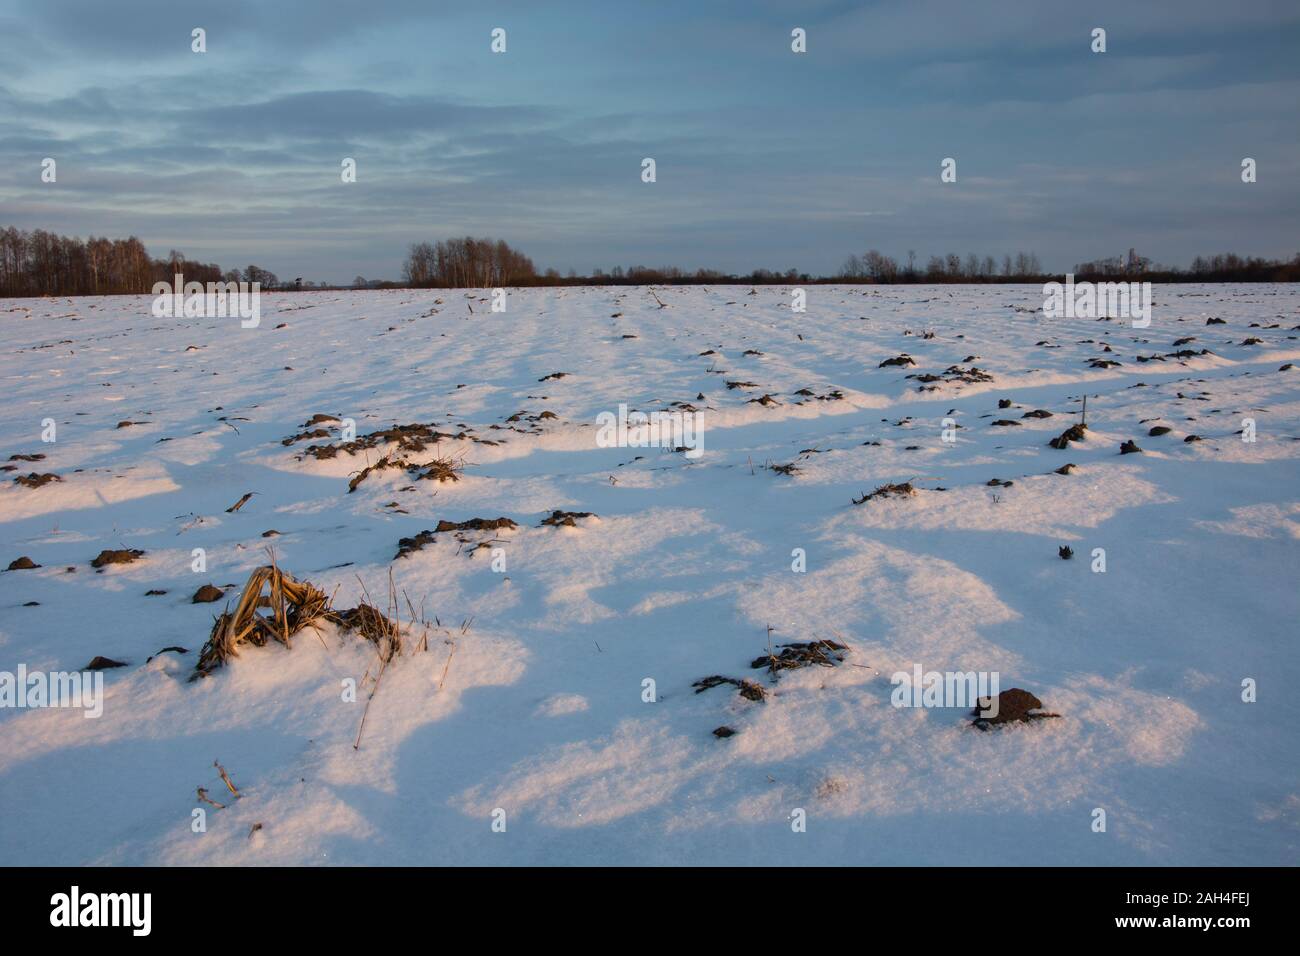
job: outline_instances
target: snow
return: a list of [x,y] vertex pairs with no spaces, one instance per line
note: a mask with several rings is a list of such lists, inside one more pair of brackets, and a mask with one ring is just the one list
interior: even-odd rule
[[[1,458],[32,453],[0,486],[0,567],[25,554],[42,568],[0,573],[0,672],[78,670],[97,654],[128,662],[106,672],[103,717],[68,709],[0,709],[0,864],[1295,864],[1300,848],[1296,557],[1300,526],[1300,368],[1300,293],[1290,286],[1157,286],[1150,329],[1119,320],[1045,319],[1040,286],[809,287],[807,313],[791,313],[788,287],[661,288],[612,288],[511,290],[505,314],[490,313],[487,293],[455,290],[266,294],[258,329],[231,319],[154,319],[148,296],[0,301]],[[189,603],[200,584],[241,586],[273,547],[277,565],[331,593],[343,608],[397,585],[408,646],[385,670],[354,748],[377,663],[374,647],[327,624],[284,647],[249,648],[204,681],[187,681],[220,604]],[[407,457],[463,459],[460,482],[415,481],[403,470],[374,471],[349,495],[348,478],[388,449],[318,461],[301,453],[322,438],[281,445],[317,412],[355,420],[357,435],[417,421],[466,435]],[[1025,687],[1061,718],[974,731],[966,708],[893,708],[890,675],[918,664],[932,671],[998,671],[1002,688]],[[596,444],[598,414],[690,402],[704,411],[704,455]],[[844,664],[784,671],[776,683],[749,662],[764,653],[772,643],[833,639],[849,646]],[[396,561],[397,541],[447,521],[501,516],[520,527],[437,539]],[[920,390],[909,374],[941,372],[975,364],[995,379]],[[726,685],[695,694],[691,683],[712,674],[759,680],[770,696],[750,702]],[[1086,389],[1088,438],[1062,451],[1046,443],[1076,421]],[[850,503],[880,485],[911,480],[916,495]],[[139,562],[90,568],[101,549],[142,548]],[[538,526],[555,509],[596,513],[568,528]],[[63,480],[27,489],[10,478],[54,472]],[[1215,354],[1137,362],[1186,347]],[[242,795],[232,799],[212,763],[227,769]],[[191,571],[192,549],[206,549],[207,572]],[[1242,702],[1244,678],[1258,682],[1258,702]],[[1092,832],[1094,807],[1106,810],[1107,832]],[[206,809],[207,832],[192,832],[194,808]],[[959,424],[954,443],[941,440],[945,416]],[[1256,420],[1256,442],[1237,435],[1247,416]],[[806,833],[791,830],[794,808],[807,811]],[[916,367],[877,367],[906,351]],[[1093,548],[1105,548],[1106,572],[1092,572]],[[45,418],[57,422],[57,441],[40,440]],[[199,803],[196,786],[227,807]]]

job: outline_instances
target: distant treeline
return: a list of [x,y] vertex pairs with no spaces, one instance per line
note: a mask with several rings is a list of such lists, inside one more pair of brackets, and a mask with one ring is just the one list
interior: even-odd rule
[[1025,282],[1042,277],[1044,273],[1036,254],[1025,252],[1004,255],[1000,262],[995,256],[970,254],[963,259],[960,255],[930,256],[924,267],[919,266],[915,251],[909,251],[906,265],[873,249],[862,255],[851,255],[845,261],[837,278],[851,282],[895,283],[988,282]]
[[[969,255],[930,256],[924,267],[917,265],[915,253],[909,253],[906,265],[901,265],[893,258],[872,250],[861,256],[853,255],[846,260],[834,281],[892,284],[907,283],[1019,283],[1056,280],[1061,276],[1043,272],[1038,257],[1032,253],[1022,252],[1001,257]],[[1157,265],[1131,251],[1127,256],[1115,256],[1074,265],[1073,274],[1080,280],[1103,281],[1200,282],[1300,282],[1300,252],[1290,260],[1271,260],[1228,253],[1196,257],[1190,269]]]
[[[848,257],[836,275],[816,276],[792,268],[784,271],[759,269],[741,275],[708,269],[687,270],[673,266],[619,266],[582,276],[571,269],[566,276],[551,268],[539,274],[530,258],[501,240],[468,237],[411,245],[401,281],[354,279],[351,288],[489,288],[515,286],[668,285],[740,284],[759,285],[828,284],[1035,283],[1059,279],[1060,275],[1045,273],[1036,254],[1025,252],[1001,256],[930,256],[923,265],[911,251],[904,264],[875,250]],[[192,261],[174,249],[163,259],[152,258],[139,238],[66,237],[42,230],[26,232],[12,227],[0,230],[0,296],[148,294],[157,281],[171,281],[178,272],[188,281],[258,282],[264,290],[348,288],[299,279],[283,282],[272,272],[253,265],[224,272],[217,264]],[[1118,256],[1077,264],[1072,271],[1079,280],[1177,282],[1300,282],[1300,252],[1290,260],[1272,260],[1229,253],[1197,257],[1189,269],[1156,265],[1130,251],[1127,257]]]
[[219,265],[188,260],[180,251],[172,250],[165,259],[153,259],[139,238],[111,239],[92,236],[85,240],[59,235],[39,229],[29,233],[10,227],[0,231],[0,296],[148,294],[157,281],[171,282],[177,274],[183,275],[186,282],[257,281],[266,289],[279,288],[281,283],[273,273],[251,264],[244,270],[222,271]]
[[[1143,281],[1162,282],[1300,282],[1300,252],[1289,260],[1272,260],[1256,257],[1242,257],[1232,253],[1222,253],[1209,256],[1196,256],[1189,270],[1145,263],[1136,275]],[[1124,274],[1124,262],[1119,256],[1107,259],[1077,264],[1074,270],[1076,278],[1087,280],[1107,279],[1124,275],[1132,279],[1132,274]]]
[[[673,266],[616,266],[608,272],[598,268],[585,277],[572,270],[565,276],[553,268],[537,274],[530,259],[500,240],[467,238],[413,245],[404,268],[404,281],[410,286],[453,287],[732,284],[772,285],[844,283],[851,284],[1021,283],[1053,281],[1062,277],[1044,271],[1036,253],[1024,252],[995,256],[962,255],[930,256],[923,266],[912,251],[904,264],[875,250],[848,257],[836,275],[818,277],[794,268],[783,271],[762,269],[740,274],[707,269],[687,270]],[[1190,270],[1157,265],[1131,251],[1127,257],[1116,256],[1074,266],[1076,278],[1092,280],[1174,282],[1300,282],[1300,252],[1290,261],[1269,260],[1226,253],[1195,259]],[[357,287],[382,285],[357,279]]]
[[503,241],[467,237],[440,241],[436,243],[420,242],[411,246],[403,271],[403,279],[412,287],[487,288],[535,284],[537,277],[533,261]]

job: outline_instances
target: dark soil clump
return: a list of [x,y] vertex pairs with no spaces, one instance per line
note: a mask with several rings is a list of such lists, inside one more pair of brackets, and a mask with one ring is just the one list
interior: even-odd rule
[[752,701],[764,701],[766,694],[764,688],[755,682],[747,680],[741,680],[720,675],[713,675],[694,682],[693,686],[697,694],[709,689],[725,684],[729,684],[738,688],[741,696]]
[[135,549],[109,550],[101,550],[99,555],[91,561],[91,567],[100,568],[112,564],[129,564],[144,556],[145,552],[141,550]]
[[1027,722],[1033,720],[1047,718],[1059,718],[1059,714],[1042,712],[1043,703],[1034,695],[1022,689],[1014,688],[1002,692],[998,695],[996,715],[985,717],[994,701],[989,697],[979,697],[975,709],[970,713],[974,718],[972,725],[982,730],[986,730],[991,726],[1014,722]]
[[877,367],[880,368],[895,366],[900,367],[915,366],[917,362],[909,355],[903,353],[896,357],[882,361]]
[[910,497],[916,494],[916,490],[910,482],[906,482],[898,484],[887,483],[877,487],[874,491],[852,500],[854,504],[860,504],[877,498],[894,497]]
[[435,529],[438,533],[450,531],[475,530],[489,530],[514,529],[518,527],[517,523],[511,519],[502,517],[495,519],[474,518],[461,522],[453,522],[441,519]]
[[316,438],[329,438],[331,433],[327,430],[322,428],[315,428],[284,439],[280,442],[284,446],[288,446],[294,444],[299,441]]
[[400,634],[397,624],[372,605],[363,602],[357,607],[336,612],[331,611],[324,615],[346,631],[355,631],[372,643],[380,646],[386,640],[393,641],[395,653],[400,653]]
[[765,654],[751,661],[751,668],[760,668],[767,667],[773,674],[781,670],[796,669],[812,665],[832,667],[844,660],[844,656],[848,649],[845,645],[828,640],[821,640],[804,643],[795,643],[780,645],[781,650],[780,654]]
[[411,553],[421,550],[436,539],[433,531],[425,530],[414,536],[401,538],[394,560],[405,557]]
[[444,439],[470,438],[466,433],[453,434],[436,430],[431,424],[397,425],[361,436],[350,442],[328,445],[311,445],[302,452],[319,460],[333,459],[341,452],[353,455],[360,451],[391,443],[398,445],[395,451],[412,452],[421,452],[430,444],[435,444]]
[[1052,439],[1049,443],[1050,447],[1058,449],[1067,449],[1070,442],[1080,442],[1085,441],[1087,426],[1081,423],[1077,423],[1067,428],[1059,437]]
[[576,519],[592,517],[596,517],[593,513],[587,512],[569,512],[556,510],[549,516],[541,521],[540,526],[546,526],[559,527],[561,526],[576,527]]
[[500,517],[496,519],[473,518],[460,523],[441,519],[434,530],[425,530],[414,536],[399,539],[399,547],[395,559],[404,557],[434,542],[437,534],[464,531],[493,531],[503,529],[514,529],[519,526],[512,519]]

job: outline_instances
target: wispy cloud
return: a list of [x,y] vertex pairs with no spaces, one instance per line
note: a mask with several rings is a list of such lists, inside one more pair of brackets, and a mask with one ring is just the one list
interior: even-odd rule
[[[624,5],[503,3],[451,10],[422,2],[182,3],[151,1],[106,5],[98,2],[0,3],[0,221],[79,234],[139,235],[158,252],[175,245],[196,258],[262,263],[280,273],[336,280],[397,274],[408,242],[458,233],[495,234],[521,245],[540,265],[583,270],[635,263],[833,270],[846,254],[874,247],[896,254],[1032,249],[1056,269],[1133,246],[1168,263],[1220,248],[1267,255],[1292,255],[1300,200],[1299,7],[1281,2],[1067,3],[818,2]],[[1247,155],[1259,160],[1259,183],[1243,188],[1236,170]],[[959,183],[939,184],[938,163],[945,155],[958,158]],[[345,155],[358,160],[358,183],[341,184],[338,168]],[[507,28],[509,53],[489,52],[489,30]],[[58,184],[40,183],[40,160],[59,160]],[[1094,25],[1108,29],[1108,53],[1087,49]],[[190,30],[207,28],[209,53],[190,53]],[[793,26],[808,30],[808,54],[789,52]],[[658,183],[640,183],[642,157],[657,158]]]

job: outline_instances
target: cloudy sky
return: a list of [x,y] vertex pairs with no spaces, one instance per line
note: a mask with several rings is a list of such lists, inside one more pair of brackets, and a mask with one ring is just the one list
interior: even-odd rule
[[[589,270],[631,264],[834,272],[848,253],[877,248],[892,255],[1032,250],[1053,270],[1135,247],[1162,263],[1186,265],[1195,254],[1226,250],[1282,258],[1300,251],[1300,8],[1294,0],[1063,0],[821,2],[610,0],[588,3],[407,0],[123,0],[0,0],[0,224],[80,235],[140,236],[156,256],[172,248],[228,268],[255,262],[283,276],[336,281],[397,277],[410,242],[466,234],[505,237],[545,268]],[[1241,159],[1258,161],[1258,183],[1240,182]],[[658,182],[641,183],[641,158],[656,158]],[[940,183],[942,158],[956,158],[958,182]],[[340,182],[342,158],[357,159],[358,182]],[[1107,53],[1090,52],[1092,28],[1107,29]],[[789,50],[793,27],[807,30],[807,54]],[[194,27],[207,29],[207,54],[189,50]],[[57,184],[39,179],[44,157],[57,159]],[[507,30],[507,53],[489,50],[494,27]]]

